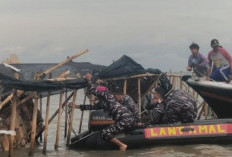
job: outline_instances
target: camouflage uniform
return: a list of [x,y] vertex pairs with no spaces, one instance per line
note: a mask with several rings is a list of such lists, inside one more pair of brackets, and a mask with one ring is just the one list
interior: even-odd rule
[[95,86],[92,84],[90,84],[90,92],[96,96],[99,100],[99,103],[95,105],[94,105],[93,109],[102,109],[106,112],[108,112],[111,117],[112,115],[112,117],[115,122],[115,123],[103,129],[101,135],[104,140],[109,141],[113,138],[114,138],[116,134],[121,133],[128,129],[133,128],[135,125],[135,118],[132,112],[130,112],[127,108],[123,106],[118,102],[115,99],[112,93],[111,93],[107,91],[100,92],[96,90]]
[[197,115],[197,107],[196,103],[194,99],[191,95],[187,93],[182,90],[176,90],[174,91],[173,91],[167,96],[163,102],[151,105],[150,108],[151,109],[152,121],[151,120],[150,124],[169,124],[179,122],[179,121],[183,123],[192,123],[196,117]]
[[139,111],[138,106],[134,101],[129,95],[124,95],[124,96],[120,102],[120,103],[124,106],[130,111],[134,114],[135,120],[135,122],[139,122]]

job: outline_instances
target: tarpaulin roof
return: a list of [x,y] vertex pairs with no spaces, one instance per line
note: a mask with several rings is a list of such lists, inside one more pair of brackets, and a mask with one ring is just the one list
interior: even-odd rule
[[99,77],[102,78],[111,78],[116,77],[129,76],[133,75],[146,73],[146,71],[141,65],[136,62],[131,58],[125,55],[124,55],[116,61],[114,62],[109,66],[105,68],[100,72]]
[[18,80],[12,77],[4,75],[5,74],[0,73],[0,76],[1,84],[3,87],[12,88],[20,90],[29,91],[36,91],[40,92],[47,91],[54,91],[59,90],[65,88],[74,89],[78,89],[83,88],[87,86],[87,81],[84,79],[78,79],[61,81],[57,81],[41,80],[29,80],[31,81],[25,80]]

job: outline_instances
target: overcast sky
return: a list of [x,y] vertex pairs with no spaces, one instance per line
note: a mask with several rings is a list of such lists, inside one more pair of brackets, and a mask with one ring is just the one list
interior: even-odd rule
[[219,39],[220,44],[232,53],[232,0],[126,0],[23,0],[0,0],[0,52],[1,60],[5,59],[11,54],[16,54],[22,63],[57,63],[63,61],[67,56],[71,56],[79,52],[84,49],[89,49],[89,52],[74,60],[80,62],[90,62],[95,64],[108,65],[119,58],[124,54],[128,55],[146,68],[158,68],[164,71],[184,71],[190,54],[189,47],[192,41],[199,43],[200,47],[200,52],[206,55],[210,49],[210,40],[214,38]]

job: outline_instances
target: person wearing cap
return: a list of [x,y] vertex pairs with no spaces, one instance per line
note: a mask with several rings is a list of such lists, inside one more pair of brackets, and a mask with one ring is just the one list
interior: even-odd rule
[[209,70],[208,59],[203,55],[199,52],[199,48],[200,48],[198,44],[196,43],[192,43],[189,47],[190,49],[192,54],[189,56],[188,61],[188,65],[186,69],[189,71],[193,70],[198,76],[208,76],[209,74]]
[[208,54],[208,58],[210,66],[212,70],[212,71],[209,77],[214,80],[217,81],[221,81],[226,82],[230,80],[232,72],[232,59],[231,55],[227,52],[227,50],[223,48],[223,47],[219,45],[219,41],[216,39],[212,39],[211,41],[211,45],[212,49]]
[[179,122],[186,123],[193,123],[195,119],[197,116],[197,105],[195,100],[191,95],[184,91],[179,89],[174,91],[170,82],[167,78],[166,75],[165,75],[160,78],[157,89],[156,87],[155,89],[154,96],[152,102],[148,105],[146,109],[149,111],[152,118],[151,119],[147,124],[151,125],[158,124],[171,124]]
[[115,122],[115,123],[105,128],[101,131],[101,137],[106,141],[111,142],[117,145],[121,151],[125,151],[127,147],[127,145],[123,143],[115,137],[115,135],[126,131],[135,127],[135,119],[134,114],[121,104],[117,102],[113,95],[106,87],[102,86],[97,86],[91,82],[92,75],[88,73],[87,75],[86,73],[86,80],[88,81],[89,87],[89,93],[94,94],[97,98],[99,101],[98,103],[92,106],[93,105],[75,105],[82,110],[103,109],[105,113],[106,112],[112,117]]
[[135,119],[135,123],[138,123],[139,121],[139,108],[138,106],[130,96],[126,94],[123,94],[123,91],[117,86],[115,86],[112,91],[113,94],[115,99],[121,104],[134,114]]

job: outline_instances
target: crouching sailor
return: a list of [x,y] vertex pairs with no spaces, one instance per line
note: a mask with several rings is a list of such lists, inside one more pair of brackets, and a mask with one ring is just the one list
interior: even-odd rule
[[92,106],[86,105],[82,105],[78,106],[83,110],[88,109],[95,109],[93,110],[99,109],[103,109],[105,113],[106,112],[112,117],[115,122],[115,123],[109,126],[102,130],[101,135],[101,136],[104,140],[109,141],[117,145],[121,151],[122,151],[126,150],[127,146],[127,145],[123,143],[115,137],[116,134],[121,133],[136,126],[134,114],[127,109],[127,108],[123,106],[118,102],[115,99],[112,93],[109,92],[106,87],[102,86],[94,87],[90,80],[91,80],[91,75],[87,73],[86,78],[89,83],[90,87],[90,92],[96,96],[99,100],[100,101],[96,104]]
[[123,94],[122,90],[119,90],[121,89],[117,86],[113,88],[112,92],[115,99],[121,104],[125,107],[131,112],[134,114],[135,119],[135,123],[139,123],[139,108],[138,106],[130,96],[126,94]]
[[[182,90],[173,90],[170,81],[166,79],[166,82],[160,83],[160,86],[159,86],[155,89],[154,96],[153,100],[151,104],[147,106],[147,109],[150,110],[150,114],[152,118],[149,124],[170,124],[178,122],[187,123],[193,123],[197,115],[197,106],[195,101],[193,97],[189,94]],[[165,80],[164,78],[163,81]]]

